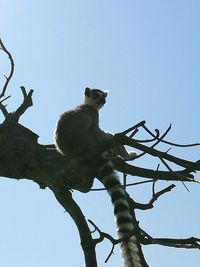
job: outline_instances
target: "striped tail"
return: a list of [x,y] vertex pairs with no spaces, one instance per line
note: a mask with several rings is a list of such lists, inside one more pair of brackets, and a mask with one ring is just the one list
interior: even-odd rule
[[[104,185],[111,198],[114,207],[114,211],[116,219],[116,222],[118,230],[118,237],[121,238],[125,237],[128,234],[134,231],[135,227],[133,223],[133,219],[130,213],[129,205],[126,199],[126,195],[124,190],[122,187],[118,177],[114,169],[113,163],[109,160],[100,168],[99,172],[99,176],[101,181]],[[121,249],[125,264],[126,267],[145,267],[141,262],[140,255],[140,248],[136,238],[133,234],[128,240],[121,243]]]

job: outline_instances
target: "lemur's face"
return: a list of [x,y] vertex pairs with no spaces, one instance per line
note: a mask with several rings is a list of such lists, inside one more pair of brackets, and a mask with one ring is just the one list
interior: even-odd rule
[[103,91],[98,89],[91,89],[87,87],[85,90],[85,104],[92,106],[98,110],[101,109],[106,102],[106,98],[108,93],[107,91]]

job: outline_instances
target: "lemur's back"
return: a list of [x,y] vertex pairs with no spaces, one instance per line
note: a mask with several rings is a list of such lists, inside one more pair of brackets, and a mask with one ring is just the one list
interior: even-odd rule
[[83,154],[87,153],[88,154],[92,153],[95,148],[100,144],[102,137],[98,132],[102,130],[99,129],[99,118],[98,111],[92,107],[84,104],[79,106],[72,110],[67,111],[62,114],[58,120],[55,135],[57,146],[61,152],[65,155],[70,157],[74,153],[78,152],[78,154]]

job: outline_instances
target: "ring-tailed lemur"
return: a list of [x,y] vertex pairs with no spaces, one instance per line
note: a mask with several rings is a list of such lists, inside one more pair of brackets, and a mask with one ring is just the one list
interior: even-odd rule
[[[87,155],[93,155],[95,150],[102,145],[103,141],[112,137],[112,135],[103,131],[99,127],[99,111],[105,103],[108,92],[97,89],[91,89],[87,87],[85,90],[85,103],[73,109],[63,113],[58,120],[55,132],[55,140],[56,146],[61,153],[70,158],[74,158],[83,159],[87,158]],[[119,179],[114,169],[112,161],[106,158],[106,155],[110,152],[103,152],[102,156],[104,163],[99,169],[98,173],[98,177],[104,185],[110,196],[114,207],[114,212],[116,217],[116,221],[118,229],[118,235],[120,239],[134,232],[137,226],[133,224],[133,220],[129,210],[129,206],[126,198],[126,194],[120,183]],[[134,233],[128,240],[121,243],[121,247],[126,267],[143,267],[140,257],[140,248]],[[121,156],[128,160],[136,156],[136,153],[129,154],[124,147],[120,147],[119,152]]]

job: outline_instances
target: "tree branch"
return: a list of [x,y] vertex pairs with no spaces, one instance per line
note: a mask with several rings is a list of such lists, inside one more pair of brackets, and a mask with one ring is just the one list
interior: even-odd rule
[[[126,241],[131,238],[132,235],[137,236],[138,234],[138,229],[136,229],[131,232],[122,238],[118,239],[113,238],[112,236],[107,233],[101,231],[96,225],[95,223],[90,220],[88,220],[90,224],[94,227],[94,231],[92,232],[96,232],[97,231],[99,235],[99,238],[95,239],[95,243],[97,244],[103,241],[105,238],[111,242],[112,246],[111,250],[105,261],[106,264],[110,258],[114,253],[113,252],[116,245]],[[143,267],[148,267],[148,266],[144,258],[141,248],[140,244],[138,242],[138,246],[140,250],[139,252],[140,256],[140,257],[142,264]]]
[[193,249],[200,249],[200,238],[192,237],[184,239],[166,238],[154,238],[152,237],[143,230],[141,228],[142,237],[141,235],[141,240],[142,244],[146,245],[155,244],[165,246],[178,248]]
[[110,258],[114,253],[113,253],[115,246],[116,245],[120,243],[121,241],[121,239],[115,239],[110,235],[108,233],[102,232],[96,224],[90,220],[88,220],[90,224],[94,227],[94,231],[92,232],[96,232],[97,231],[99,235],[99,238],[95,239],[94,238],[95,244],[96,245],[101,242],[106,238],[107,239],[111,242],[112,246],[111,250],[105,261],[106,264]]
[[5,105],[3,105],[3,102],[9,98],[11,96],[9,96],[7,97],[1,101],[0,102],[0,109],[2,112],[5,118],[8,114],[8,112]]
[[[186,144],[179,144],[167,141],[162,138],[162,139],[158,137],[160,136],[155,135],[144,125],[142,127],[155,139],[156,139],[161,142],[166,144],[178,147],[186,147],[199,146],[200,144],[200,143]],[[172,127],[171,123],[168,129],[171,130],[171,125]]]
[[2,49],[7,55],[10,61],[10,72],[8,77],[5,76],[6,80],[6,81],[3,87],[2,91],[0,95],[0,99],[1,98],[6,95],[5,94],[5,93],[9,83],[13,75],[14,71],[14,61],[10,52],[8,51],[3,43],[3,42],[0,38],[0,49]]
[[161,180],[177,181],[196,182],[194,179],[194,177],[192,174],[188,173],[187,169],[179,171],[173,171],[175,172],[153,170],[135,166],[128,164],[121,159],[121,158],[117,158],[113,160],[116,170],[121,171],[119,172],[124,172],[133,176],[136,176],[150,179]]
[[137,142],[135,140],[128,137],[120,133],[119,134],[115,134],[113,139],[110,141],[108,141],[108,143],[111,147],[115,147],[121,145],[125,145],[133,147],[141,151],[143,151],[154,157],[166,159],[167,160],[174,163],[187,169],[188,168],[191,170],[200,170],[200,163],[199,161],[195,162],[193,162],[176,157],[165,152],[160,151],[150,147],[144,146],[144,145]]
[[25,87],[23,86],[21,86],[22,93],[24,98],[22,105],[15,111],[15,115],[17,119],[17,121],[18,121],[20,117],[27,109],[33,105],[32,99],[32,95],[34,91],[35,90],[30,90],[27,94]]
[[96,255],[95,248],[95,244],[91,236],[90,230],[88,226],[84,216],[80,208],[74,200],[73,200],[71,192],[70,192],[63,187],[61,186],[51,186],[50,188],[54,194],[59,203],[61,204],[71,217],[74,221],[78,229],[80,238],[81,240],[81,244],[84,254],[86,267],[97,267]]
[[153,205],[156,200],[162,195],[166,193],[171,191],[176,186],[173,184],[169,186],[154,194],[150,200],[149,203],[145,204],[139,203],[134,201],[128,194],[127,192],[127,194],[129,202],[130,207],[133,209],[138,209],[143,210],[152,209],[154,206]]

